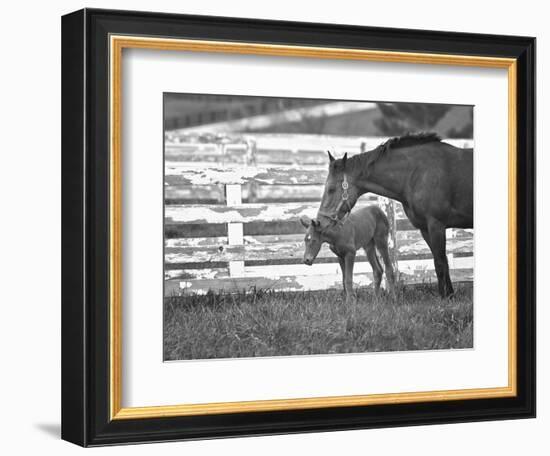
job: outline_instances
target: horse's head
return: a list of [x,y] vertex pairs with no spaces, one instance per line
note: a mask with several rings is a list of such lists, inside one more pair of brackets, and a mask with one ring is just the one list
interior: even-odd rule
[[302,217],[300,220],[303,226],[307,229],[304,240],[305,245],[305,249],[303,262],[307,265],[312,265],[319,252],[323,242],[320,226],[320,222],[317,220],[311,220],[306,217]]
[[329,172],[325,186],[318,214],[328,218],[333,221],[339,221],[353,208],[359,196],[358,190],[353,181],[347,160],[347,153],[340,159],[335,159],[329,151],[328,153],[330,162],[329,167]]

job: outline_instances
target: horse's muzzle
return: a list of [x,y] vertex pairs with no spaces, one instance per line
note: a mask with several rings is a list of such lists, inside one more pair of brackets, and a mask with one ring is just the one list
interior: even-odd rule
[[311,266],[313,263],[313,259],[311,258],[304,258],[303,263],[309,266]]

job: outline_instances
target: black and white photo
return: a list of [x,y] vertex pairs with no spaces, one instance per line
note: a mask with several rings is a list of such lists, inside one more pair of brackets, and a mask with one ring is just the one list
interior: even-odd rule
[[473,348],[473,294],[474,260],[473,189],[474,107],[469,105],[287,98],[206,94],[164,93],[164,360],[259,357]]

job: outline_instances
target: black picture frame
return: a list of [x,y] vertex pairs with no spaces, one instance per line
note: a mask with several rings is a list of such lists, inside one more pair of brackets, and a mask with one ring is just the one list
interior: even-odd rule
[[[82,446],[255,435],[326,431],[535,417],[535,83],[535,38],[489,35],[259,20],[90,9],[85,9],[64,16],[62,20],[62,438]],[[247,42],[460,55],[517,58],[517,216],[520,221],[517,227],[517,396],[504,398],[460,400],[228,414],[116,420],[110,420],[109,271],[109,38],[112,34]]]

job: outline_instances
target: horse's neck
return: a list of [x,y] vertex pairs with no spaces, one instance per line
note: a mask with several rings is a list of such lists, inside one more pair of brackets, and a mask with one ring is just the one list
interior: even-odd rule
[[362,193],[371,192],[382,196],[400,201],[402,200],[404,189],[404,184],[410,171],[407,161],[403,157],[398,154],[393,154],[389,157],[381,157],[373,164],[365,169],[360,169],[357,178],[357,184],[360,188]]
[[334,226],[327,229],[324,234],[325,241],[331,245],[335,246],[339,244],[343,241],[350,241],[353,236],[353,228],[351,220],[347,216],[345,219]]

